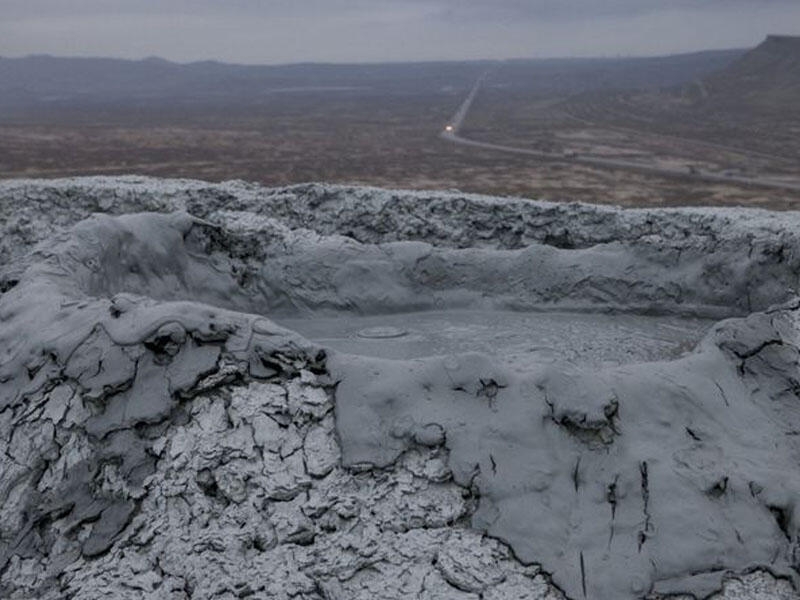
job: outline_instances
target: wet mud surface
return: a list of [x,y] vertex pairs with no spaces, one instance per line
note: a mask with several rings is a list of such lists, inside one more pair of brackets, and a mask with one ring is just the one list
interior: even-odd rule
[[523,369],[532,363],[560,361],[601,366],[676,358],[692,349],[715,321],[709,319],[594,313],[493,311],[489,310],[450,310],[359,317],[346,314],[326,317],[277,319],[278,323],[325,347],[346,353],[392,359],[407,359],[477,352],[490,355]]

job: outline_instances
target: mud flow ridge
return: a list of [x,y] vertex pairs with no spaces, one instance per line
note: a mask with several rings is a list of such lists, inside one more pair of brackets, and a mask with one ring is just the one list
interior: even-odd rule
[[0,597],[118,597],[435,598],[630,598],[747,593],[792,598],[800,570],[797,505],[800,494],[800,438],[797,274],[800,270],[800,215],[740,210],[629,210],[470,196],[313,185],[271,190],[241,183],[212,184],[129,178],[0,183],[0,259]]

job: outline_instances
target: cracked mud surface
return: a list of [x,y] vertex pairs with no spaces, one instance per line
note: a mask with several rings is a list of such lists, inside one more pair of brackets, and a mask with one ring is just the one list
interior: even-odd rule
[[240,184],[102,178],[48,182],[23,181],[0,183],[0,568],[0,597],[25,598],[628,598],[649,597],[796,598],[800,556],[796,504],[800,494],[800,398],[797,275],[800,270],[800,216],[741,210],[622,211],[608,208],[314,185],[275,190]]

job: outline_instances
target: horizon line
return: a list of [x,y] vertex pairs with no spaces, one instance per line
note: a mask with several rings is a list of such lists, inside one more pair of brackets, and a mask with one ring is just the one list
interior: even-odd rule
[[[548,61],[591,60],[627,60],[668,58],[715,52],[743,51],[753,49],[758,46],[742,46],[740,47],[710,48],[661,54],[624,54],[584,55],[566,56],[562,55],[546,56],[520,56],[501,58],[453,58],[406,60],[344,61],[303,60],[291,62],[239,62],[216,59],[199,59],[187,61],[174,60],[155,55],[132,58],[128,57],[81,54],[69,54],[31,53],[19,55],[10,55],[0,54],[0,60],[16,60],[40,58],[75,60],[105,60],[135,63],[150,62],[159,62],[179,66],[189,66],[203,64],[214,64],[239,67],[281,67],[304,66],[364,66],[418,64],[464,63],[493,63],[523,61]],[[764,40],[777,37],[786,38],[795,37],[800,41],[800,36],[772,35],[767,36]]]

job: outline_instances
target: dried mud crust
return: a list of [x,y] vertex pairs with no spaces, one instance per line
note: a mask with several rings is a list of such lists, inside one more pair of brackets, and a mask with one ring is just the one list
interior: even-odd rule
[[[798,302],[768,309],[767,302],[787,300],[795,287],[797,246],[792,219],[754,211],[618,211],[443,195],[439,197],[316,186],[269,192],[250,186],[109,179],[54,183],[14,182],[0,185],[0,194],[20,200],[40,194],[41,229],[33,215],[30,242],[55,234],[23,258],[22,247],[4,247],[6,285],[0,299],[0,596],[15,598],[172,597],[357,598],[621,598],[720,594],[726,598],[793,598],[798,569],[798,332]],[[328,352],[267,319],[272,314],[310,314],[323,309],[362,312],[472,305],[523,306],[527,303],[750,316],[719,322],[693,352],[676,361],[591,369],[557,361],[510,371],[492,356],[474,354],[395,362]],[[474,236],[477,222],[500,227],[511,209],[537,217],[526,226],[534,238],[576,222],[586,243],[539,241],[479,243],[462,249],[459,235]],[[415,202],[444,233],[425,241],[389,241],[400,221],[388,227],[380,244],[346,228],[347,222],[376,223],[400,213],[410,223]],[[111,213],[146,207],[170,214],[97,215],[66,230],[60,226],[101,201]],[[74,207],[52,190],[77,189]]]
[[[95,524],[56,520],[49,526],[60,538],[58,547],[47,557],[12,557],[0,580],[8,600],[32,598],[284,598],[331,599],[416,598],[555,600],[564,597],[537,565],[522,566],[507,546],[466,526],[478,500],[471,491],[453,484],[446,465],[446,448],[417,446],[388,469],[355,471],[342,468],[329,393],[313,373],[303,372],[286,381],[227,387],[194,399],[183,424],[171,423],[151,442],[156,468],[139,490],[128,489],[113,463],[105,465],[97,478],[106,495],[136,499],[140,504],[129,525],[105,552],[93,557],[81,556],[81,541],[90,537]],[[758,572],[728,580],[720,599],[793,598],[790,585]],[[83,445],[72,435],[60,450],[65,459]]]
[[[448,476],[443,448],[421,448],[409,452],[389,470],[355,473],[341,468],[330,393],[306,370],[293,379],[227,388],[193,399],[181,424],[170,423],[149,443],[156,468],[139,489],[130,489],[112,462],[99,471],[97,483],[108,496],[137,499],[139,508],[115,543],[100,555],[85,556],[80,542],[89,538],[97,524],[56,520],[48,527],[60,540],[48,557],[12,558],[1,580],[10,598],[114,597],[119,598],[319,598],[498,597],[559,598],[538,568],[519,565],[505,545],[464,527],[475,501],[469,491],[454,485]],[[61,450],[64,460],[87,444],[72,436]],[[70,557],[62,567],[56,555]]]
[[[14,285],[27,263],[22,259],[32,247],[96,212],[115,214],[146,211],[172,212],[178,209],[227,227],[257,233],[225,242],[228,252],[248,263],[263,259],[265,221],[271,229],[292,229],[298,233],[291,241],[297,251],[313,251],[308,260],[323,261],[330,256],[330,243],[343,246],[345,237],[373,255],[353,257],[375,261],[375,248],[392,251],[400,243],[409,261],[425,261],[412,283],[428,289],[437,287],[442,253],[461,249],[463,257],[483,250],[516,251],[523,259],[493,254],[493,261],[502,257],[504,270],[491,277],[475,270],[474,260],[459,287],[476,287],[476,294],[484,294],[488,285],[517,278],[514,269],[536,269],[540,265],[524,259],[526,249],[536,246],[548,265],[563,272],[576,269],[585,271],[573,280],[561,281],[546,273],[547,280],[563,286],[554,290],[516,290],[523,295],[522,308],[543,304],[554,297],[578,297],[578,306],[589,304],[653,310],[689,311],[694,303],[708,304],[729,317],[761,310],[789,298],[798,285],[800,220],[794,212],[776,213],[750,209],[653,209],[631,210],[581,204],[563,204],[455,193],[414,192],[335,185],[311,184],[271,189],[241,182],[215,184],[186,180],[164,180],[142,177],[99,177],[56,180],[12,180],[0,183],[0,293]],[[330,239],[328,246],[317,247],[320,236]],[[273,231],[269,237],[280,241],[286,234]],[[575,290],[590,280],[591,290]],[[491,288],[490,295],[497,297],[504,291]],[[642,289],[642,282],[651,281],[650,289]],[[410,241],[421,244],[412,253]],[[309,277],[305,268],[299,275]]]

